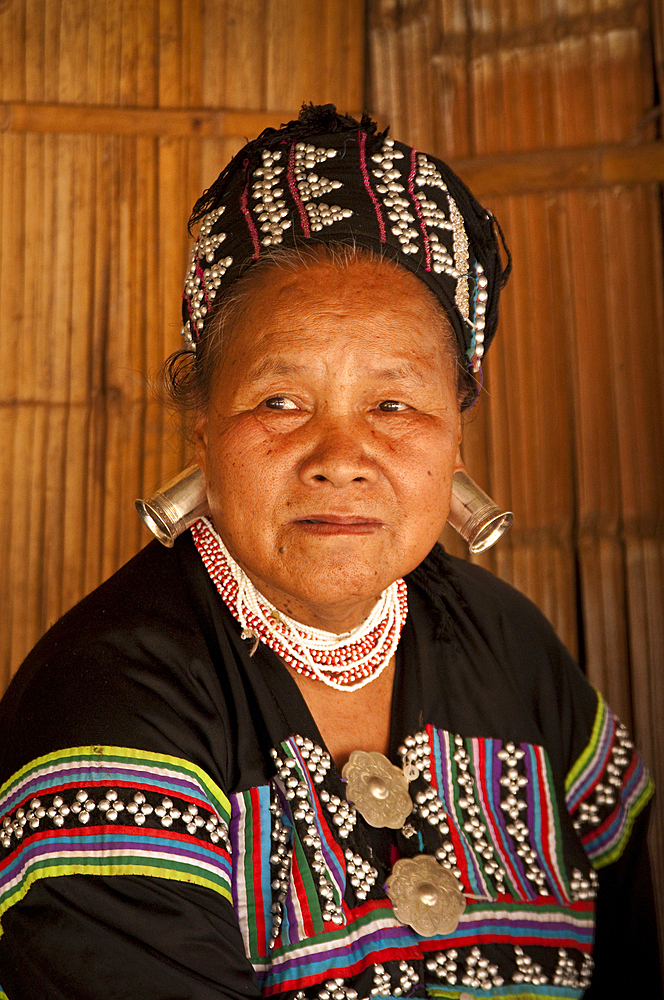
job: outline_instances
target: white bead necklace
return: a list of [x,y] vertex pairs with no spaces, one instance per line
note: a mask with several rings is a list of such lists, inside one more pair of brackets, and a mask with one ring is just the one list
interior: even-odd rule
[[307,626],[292,619],[274,607],[256,588],[227,550],[221,538],[207,518],[201,518],[191,529],[196,547],[217,590],[233,615],[242,627],[242,638],[254,638],[251,656],[261,640],[298,673],[340,691],[356,691],[380,676],[395,653],[407,614],[407,587],[402,579],[396,581],[384,591],[367,619],[353,630],[339,635]]

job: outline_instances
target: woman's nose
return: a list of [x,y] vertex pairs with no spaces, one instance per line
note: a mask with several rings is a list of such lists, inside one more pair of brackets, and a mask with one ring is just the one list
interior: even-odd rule
[[367,437],[368,429],[360,428],[355,421],[336,420],[325,422],[324,426],[317,426],[314,438],[300,466],[300,477],[304,483],[326,482],[337,488],[346,486],[353,482],[373,482],[377,479],[378,473],[376,462],[369,452]]

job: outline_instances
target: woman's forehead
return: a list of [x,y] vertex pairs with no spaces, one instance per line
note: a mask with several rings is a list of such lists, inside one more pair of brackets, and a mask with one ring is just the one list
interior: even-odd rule
[[275,267],[258,274],[245,286],[241,308],[232,326],[247,348],[254,342],[279,336],[287,341],[289,336],[302,342],[310,338],[321,346],[330,342],[336,332],[352,341],[354,335],[362,342],[365,331],[371,330],[387,343],[393,342],[401,332],[406,339],[427,340],[426,331],[433,328],[437,336],[450,329],[443,310],[428,289],[413,275],[389,261],[357,261],[344,267],[326,261],[286,269]]
[[390,262],[357,262],[346,267],[324,264],[285,270],[276,267],[260,274],[244,289],[244,305],[228,331],[222,366],[233,379],[255,382],[322,371],[336,365],[340,373],[350,370],[371,380],[390,377],[394,380],[424,378],[423,372],[449,368],[453,336],[442,310],[427,288],[408,272],[391,264]]
[[333,261],[317,260],[287,267],[273,266],[248,277],[243,293],[242,315],[250,314],[255,329],[271,328],[283,320],[303,327],[308,323],[323,322],[326,317],[343,319],[355,317],[374,326],[386,321],[400,320],[405,326],[425,322],[452,330],[443,309],[428,288],[408,271],[391,260],[360,259],[342,264]]

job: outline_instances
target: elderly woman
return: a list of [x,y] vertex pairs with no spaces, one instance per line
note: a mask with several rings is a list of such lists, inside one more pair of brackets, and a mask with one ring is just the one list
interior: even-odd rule
[[286,997],[335,1000],[375,997],[657,997],[659,989],[644,821],[652,786],[625,730],[572,662],[547,622],[527,600],[480,568],[448,557],[436,543],[448,514],[464,409],[475,397],[482,357],[495,331],[502,269],[493,221],[446,165],[326,107],[304,109],[299,121],[264,133],[239,153],[194,208],[193,221],[202,221],[184,287],[185,347],[167,365],[173,398],[189,413],[211,511],[169,550],[153,543],[52,628],[21,668],[2,705],[0,995],[15,1000]]

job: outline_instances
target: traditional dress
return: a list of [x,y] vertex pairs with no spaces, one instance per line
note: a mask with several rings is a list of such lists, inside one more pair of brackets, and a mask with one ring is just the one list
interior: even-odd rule
[[[253,656],[187,533],[171,551],[153,543],[51,628],[19,671],[1,705],[2,760],[0,770],[0,996],[15,1000],[97,1000],[281,996],[338,1000],[369,997],[556,998],[660,995],[644,818],[652,784],[624,729],[575,665],[547,622],[526,598],[477,567],[437,553],[408,582],[409,611],[399,647],[391,713],[390,761],[407,770],[412,807],[398,829],[371,827],[352,802],[291,674],[262,643]],[[455,928],[444,934],[419,933],[411,927],[422,904],[414,882],[385,886],[396,861],[427,857],[457,876],[467,904]]]

